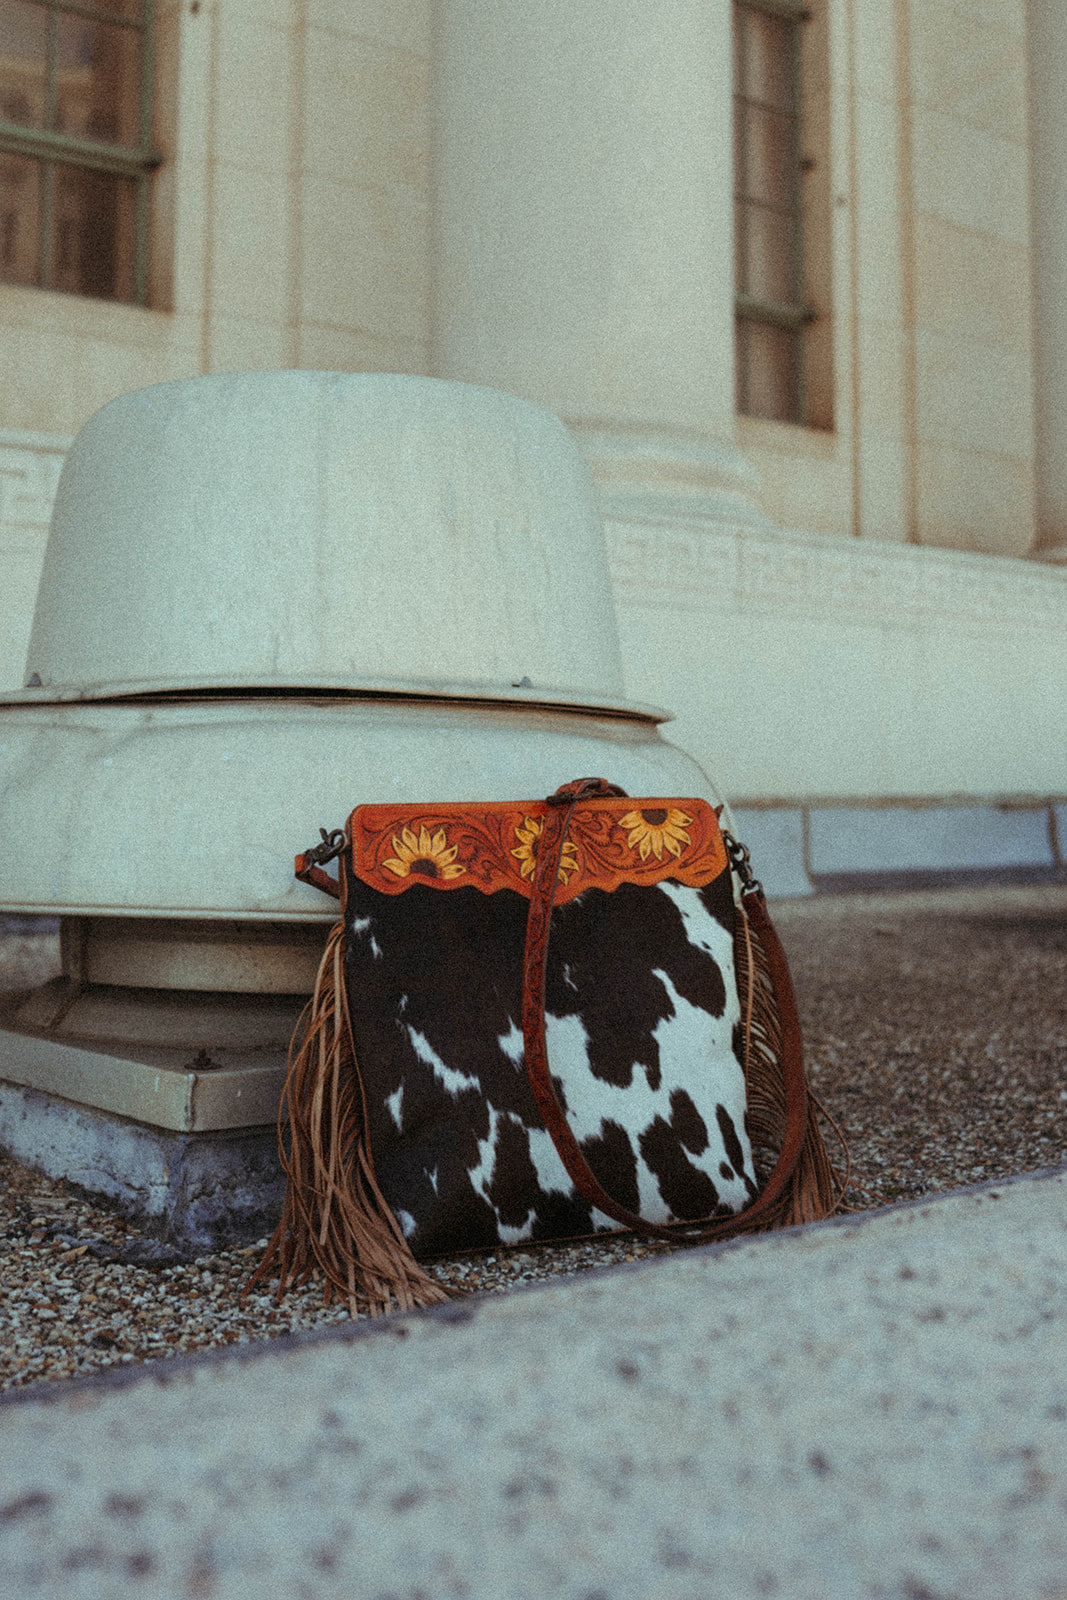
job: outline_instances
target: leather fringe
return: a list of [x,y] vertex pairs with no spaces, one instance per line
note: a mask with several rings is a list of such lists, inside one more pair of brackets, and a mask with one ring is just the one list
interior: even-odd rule
[[261,1261],[242,1293],[247,1294],[257,1282],[278,1274],[278,1300],[288,1287],[322,1277],[327,1304],[335,1293],[346,1301],[351,1315],[373,1316],[447,1301],[452,1293],[418,1266],[393,1213],[378,1187],[366,1132],[366,1104],[362,1080],[352,1046],[344,978],[344,924],[340,922],[330,931],[312,997],[294,1036],[278,1119],[279,1155],[288,1180],[280,1221]]
[[[455,1294],[419,1267],[391,1209],[379,1189],[366,1133],[366,1096],[351,1041],[344,973],[344,924],[339,921],[329,935],[310,1002],[295,1033],[278,1118],[279,1156],[288,1181],[280,1221],[242,1295],[262,1281],[278,1275],[277,1299],[290,1287],[322,1277],[326,1304],[336,1294],[347,1303],[351,1315],[377,1315],[445,1302]],[[748,1127],[755,1157],[764,1152],[769,1170],[782,1145],[786,1126],[783,1032],[769,962],[758,933],[739,904],[735,942],[736,973],[743,1020]],[[849,1181],[848,1147],[841,1130],[808,1088],[805,1132],[798,1160],[780,1201],[750,1225],[752,1232],[819,1220],[835,1212]],[[821,1112],[842,1144],[846,1166],[843,1174],[832,1165],[818,1121]]]
[[[782,1145],[786,1124],[786,1093],[782,1069],[783,1033],[770,966],[764,947],[743,906],[738,904],[735,943],[735,965],[742,1011],[748,1128],[754,1153],[767,1152],[772,1162]],[[805,1083],[807,1098],[806,1124],[799,1157],[779,1202],[756,1226],[761,1229],[790,1226],[823,1219],[835,1212],[848,1185],[850,1168],[848,1145],[839,1127]],[[819,1123],[819,1112],[825,1117],[841,1144],[845,1162],[845,1172],[838,1171],[831,1162]]]

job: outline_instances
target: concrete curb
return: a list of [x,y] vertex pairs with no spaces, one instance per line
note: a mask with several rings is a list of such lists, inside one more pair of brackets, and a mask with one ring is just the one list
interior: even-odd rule
[[[483,1309],[499,1305],[500,1295],[480,1292],[440,1305],[373,1319],[363,1319],[210,1350],[175,1355],[153,1362],[104,1369],[78,1378],[0,1392],[0,1407],[32,1403],[57,1403],[79,1393],[128,1388],[139,1383],[165,1383],[180,1380],[189,1368],[215,1369],[235,1363],[241,1366],[322,1345],[348,1345],[366,1340],[406,1338],[411,1324],[427,1322],[447,1327],[471,1323]],[[789,1228],[739,1236],[686,1250],[686,1260],[714,1260],[751,1248],[767,1251],[792,1248],[800,1242],[834,1230],[866,1230],[887,1217],[917,1212],[936,1221],[938,1210],[962,1198],[996,1198],[1013,1186],[1067,1181],[1067,1162],[1025,1173],[980,1182],[952,1190]],[[677,1255],[662,1256],[588,1269],[572,1278],[525,1283],[508,1292],[508,1299],[555,1293],[562,1283],[587,1285],[602,1280],[618,1280],[654,1272]]]
[[1067,1306],[1067,1171],[1059,1168],[774,1236],[743,1240],[360,1328],[281,1340],[261,1351],[175,1359],[134,1375],[87,1381],[7,1402],[0,1473],[0,1567],[8,1600],[196,1596],[384,1600],[754,1600],[1005,1600],[1062,1600],[1067,1559],[1067,1376],[1062,1359]]

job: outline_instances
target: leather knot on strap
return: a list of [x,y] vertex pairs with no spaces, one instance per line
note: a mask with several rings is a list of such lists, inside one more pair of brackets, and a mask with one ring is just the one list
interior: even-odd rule
[[575,780],[560,786],[553,794],[546,797],[546,803],[551,806],[560,807],[571,805],[582,799],[615,797],[620,798],[627,798],[626,791],[600,777],[590,777]]

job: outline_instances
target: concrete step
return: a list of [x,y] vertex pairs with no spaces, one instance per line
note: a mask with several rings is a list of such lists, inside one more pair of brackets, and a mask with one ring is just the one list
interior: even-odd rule
[[456,1304],[430,1312],[16,1393],[0,1407],[0,1565],[8,1598],[81,1596],[335,1597],[494,1600],[756,1600],[772,1594],[794,1600],[1060,1600],[1067,1595],[1067,1166],[862,1215]]

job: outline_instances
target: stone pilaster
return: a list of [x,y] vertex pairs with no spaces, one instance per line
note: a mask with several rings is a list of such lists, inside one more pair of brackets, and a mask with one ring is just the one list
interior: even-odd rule
[[554,410],[572,427],[587,449],[607,517],[733,526],[767,525],[756,505],[757,479],[735,445],[732,262],[731,32],[729,0],[616,0],[611,6],[544,0],[533,6],[478,0],[445,0],[440,9],[434,110],[433,369],[437,375],[507,389]]
[[1036,538],[1032,554],[1039,559],[1067,563],[1067,79],[1062,68],[1067,55],[1067,10],[1060,0],[1033,0],[1028,9],[1031,161],[1031,180],[1036,448]]

